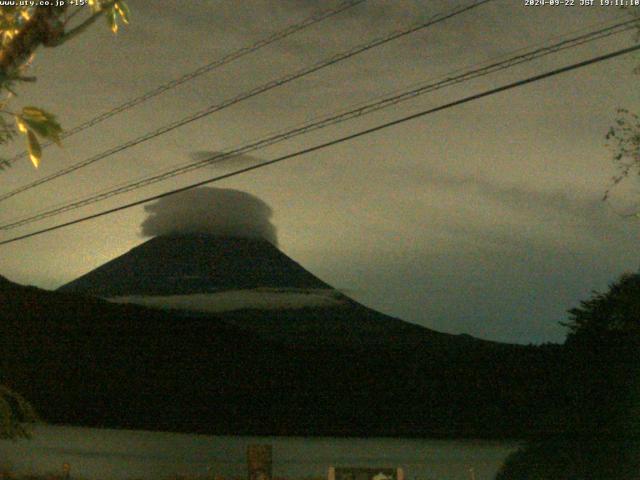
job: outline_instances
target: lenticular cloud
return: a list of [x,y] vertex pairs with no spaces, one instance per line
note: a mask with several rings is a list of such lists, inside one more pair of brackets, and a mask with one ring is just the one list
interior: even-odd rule
[[271,223],[272,209],[262,200],[248,193],[233,189],[211,188],[198,188],[163,198],[156,202],[145,207],[148,217],[141,225],[141,235],[146,236],[155,236],[177,234],[208,234],[224,237],[253,238],[264,239],[277,246],[277,235],[275,226]]

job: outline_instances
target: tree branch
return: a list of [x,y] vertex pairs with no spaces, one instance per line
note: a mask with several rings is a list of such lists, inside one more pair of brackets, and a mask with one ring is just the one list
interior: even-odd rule
[[70,40],[79,34],[83,32],[91,25],[109,8],[115,4],[117,0],[114,0],[103,5],[100,11],[94,12],[90,17],[80,24],[67,32],[57,39],[55,43],[47,46],[58,46]]
[[16,35],[9,44],[0,50],[0,75],[6,78],[12,77],[17,69],[25,63],[40,45],[51,45],[55,44],[59,37],[64,34],[64,27],[59,18],[62,13],[64,13],[66,6],[61,7],[45,6],[38,6],[35,10],[33,15]]

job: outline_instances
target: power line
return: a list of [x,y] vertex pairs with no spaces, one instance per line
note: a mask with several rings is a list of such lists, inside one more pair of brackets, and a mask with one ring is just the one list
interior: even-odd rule
[[441,80],[401,92],[344,112],[307,123],[293,129],[264,138],[202,160],[173,168],[167,171],[114,187],[82,199],[51,209],[39,212],[29,217],[23,218],[4,225],[0,225],[0,230],[7,230],[78,208],[182,174],[236,156],[260,149],[300,135],[370,113],[433,91],[467,81],[554,53],[623,32],[637,24],[637,20],[629,20],[565,40],[555,44],[529,51],[519,55],[453,76],[453,72]]
[[217,176],[176,189],[129,203],[94,214],[6,240],[0,241],[0,245],[4,245],[100,217],[137,206],[172,195],[252,171],[296,157],[304,155],[348,141],[441,111],[489,96],[509,90],[610,59],[636,51],[640,49],[640,45],[636,45],[547,72],[463,98],[449,103],[410,115],[330,141],[248,167],[236,170],[232,172]]
[[478,0],[472,4],[433,16],[429,20],[392,33],[333,56],[311,66],[280,78],[266,83],[249,91],[240,94],[219,104],[212,105],[201,111],[147,133],[66,168],[4,194],[0,195],[0,202],[16,195],[95,163],[110,156],[155,138],[248,99],[278,87],[382,45],[454,17],[493,0]]
[[426,93],[461,83],[509,68],[554,53],[578,46],[635,28],[638,20],[634,19],[622,22],[591,32],[567,39],[552,45],[539,48],[454,76],[445,76],[442,80],[427,84],[371,102],[362,106],[305,124],[296,128],[249,143],[237,148],[208,157],[199,161],[190,163],[107,190],[51,209],[39,212],[31,216],[12,221],[0,226],[0,230],[8,230],[85,206],[121,194],[185,173],[281,142],[300,135],[383,109]]
[[[243,47],[177,78],[169,81],[139,96],[129,100],[71,129],[65,131],[60,135],[61,139],[67,138],[94,126],[116,115],[132,108],[198,77],[219,68],[309,27],[367,1],[368,0],[348,0],[334,8],[325,10],[306,18],[300,22],[289,26],[262,39],[251,45]],[[10,159],[7,163],[12,164],[21,159],[27,157],[28,152],[23,152]],[[45,148],[53,144],[53,142],[47,142],[41,146]]]

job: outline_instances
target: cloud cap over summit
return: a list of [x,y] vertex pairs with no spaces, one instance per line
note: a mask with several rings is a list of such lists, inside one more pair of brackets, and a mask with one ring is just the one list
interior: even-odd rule
[[277,246],[277,235],[276,228],[271,222],[272,208],[262,200],[246,192],[232,189],[206,187],[186,191],[163,198],[156,202],[145,207],[148,217],[141,225],[141,235],[146,236],[153,236],[183,234],[206,234],[218,236],[267,240]]

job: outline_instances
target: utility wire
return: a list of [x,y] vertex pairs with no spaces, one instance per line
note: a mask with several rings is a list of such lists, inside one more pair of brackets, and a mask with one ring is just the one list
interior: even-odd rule
[[634,19],[622,22],[591,32],[567,39],[552,45],[539,48],[453,76],[446,76],[441,80],[419,86],[334,115],[310,122],[298,127],[255,141],[225,152],[221,152],[195,162],[191,162],[154,175],[148,176],[122,185],[116,186],[96,194],[36,213],[28,217],[12,220],[0,226],[0,230],[8,230],[69,211],[131,191],[216,163],[276,144],[294,137],[365,115],[440,89],[494,73],[554,53],[578,46],[635,28],[639,20]]
[[77,219],[6,240],[0,241],[0,245],[4,245],[56,230],[140,205],[169,196],[265,167],[296,157],[308,154],[317,151],[376,132],[441,111],[499,93],[516,88],[558,75],[636,51],[640,49],[640,44],[631,47],[620,49],[610,53],[537,75],[499,87],[482,92],[392,121],[304,149],[270,160],[201,181],[176,189],[142,199]]
[[248,99],[266,92],[345,60],[354,56],[454,17],[493,0],[478,0],[472,4],[452,10],[446,13],[437,14],[425,22],[419,23],[387,35],[333,56],[311,66],[262,85],[251,90],[240,94],[221,103],[213,105],[201,111],[147,133],[66,168],[4,194],[0,195],[0,202],[16,195],[95,163],[110,156],[155,138]]
[[[429,91],[438,90],[438,85],[447,80],[458,80],[462,71],[465,76],[475,71],[474,69],[486,68],[514,60],[518,55],[526,51],[525,55],[530,55],[533,61],[535,52],[540,52],[540,56],[545,55],[544,49],[549,49],[547,53],[554,53],[560,50],[557,46],[583,38],[585,43],[602,38],[604,34],[596,38],[584,38],[617,27],[622,24],[609,25],[611,21],[594,24],[562,35],[553,36],[550,40],[570,39],[547,47],[539,48],[546,43],[540,42],[532,46],[516,49],[488,60],[457,69],[437,78],[432,80],[430,84],[434,89]],[[285,131],[292,134],[287,138],[293,138],[297,132],[305,128],[310,128],[329,119],[336,119],[335,124],[340,122],[339,117],[356,111],[364,107],[368,107],[380,101],[386,101],[391,98],[396,98],[414,90],[416,87],[421,88],[425,85],[425,81],[412,85],[409,89],[397,90],[378,95],[370,100],[351,105],[348,110],[343,110],[322,116],[318,115]],[[72,200],[72,204],[85,201],[92,203],[101,199],[103,194],[108,195],[115,190],[127,187],[157,176],[170,173],[193,165],[193,160],[154,172],[152,175],[146,174],[130,180],[109,186],[81,199]],[[67,202],[60,202],[47,208],[37,211],[32,215],[38,215],[70,204]],[[244,153],[244,148],[249,147],[258,143],[254,138],[242,147],[237,147],[231,151]],[[233,156],[210,160],[204,159],[208,165],[218,164],[230,158],[236,158],[235,153]],[[633,27],[627,27],[619,32],[611,30],[606,36],[624,31]],[[25,217],[15,217],[6,221],[13,222]],[[566,44],[562,48],[571,48],[578,45]],[[583,36],[570,36],[585,32],[589,32]],[[198,162],[196,168],[206,167]],[[595,31],[594,27],[604,27],[608,27]],[[618,19],[629,17],[626,15],[621,15]],[[271,132],[269,139],[276,132]],[[278,135],[284,135],[281,130]],[[203,160],[202,156],[198,157]]]
[[[296,33],[324,20],[338,14],[367,1],[368,0],[349,0],[333,8],[322,11],[307,18],[296,24],[291,25],[249,46],[243,47],[177,78],[169,81],[139,96],[129,100],[71,129],[65,131],[60,135],[61,139],[67,138],[94,126],[116,115],[132,108],[198,77],[212,71]],[[7,163],[12,164],[21,159],[27,157],[28,152],[23,152],[10,159]],[[47,142],[41,146],[45,148],[53,144],[53,142]]]

